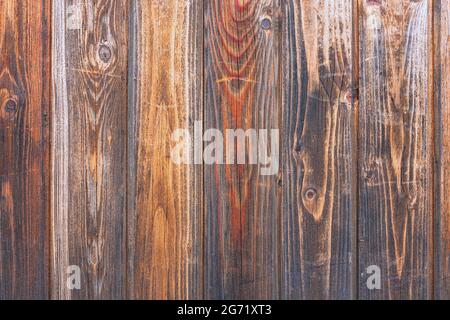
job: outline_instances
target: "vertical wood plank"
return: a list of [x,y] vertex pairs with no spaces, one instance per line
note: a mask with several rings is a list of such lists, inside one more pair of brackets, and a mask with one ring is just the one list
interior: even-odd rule
[[49,96],[49,69],[50,65],[48,48],[49,40],[49,1],[28,1],[22,2],[10,0],[0,3],[0,124],[0,214],[0,299],[44,299],[48,297],[48,217],[47,213],[48,189],[49,135],[48,128]]
[[[235,153],[234,164],[211,164],[205,165],[205,282],[205,294],[207,298],[222,299],[277,299],[279,290],[278,279],[278,250],[279,206],[278,170],[272,175],[262,175],[263,165],[250,165],[248,157],[246,164],[237,164]],[[213,0],[205,2],[205,88],[204,129],[218,129],[225,137],[227,129],[257,129],[279,130],[279,58],[278,54],[279,30],[278,25],[280,9],[277,1],[269,0]],[[246,146],[235,144],[234,153],[246,150],[247,157],[253,145],[247,141]],[[280,161],[275,147],[272,151],[272,161]],[[205,142],[205,146],[209,146],[214,138]],[[231,139],[224,138],[224,143],[231,143]]]
[[[53,231],[52,236],[53,298],[71,299],[119,299],[125,297],[125,258],[126,178],[127,88],[127,54],[128,2],[124,0],[112,0],[84,1],[72,0],[58,1],[53,2],[54,20],[53,74],[54,80],[53,128],[52,161],[52,217]],[[81,290],[70,290],[66,287],[69,266],[78,266],[81,270]]]
[[286,2],[284,8],[283,70],[283,182],[282,255],[282,297],[286,299],[349,299],[355,296],[354,288],[355,256],[354,248],[356,201],[356,130],[355,112],[353,107],[352,58],[353,27],[352,12],[352,0],[316,0],[312,1],[292,0]]
[[[203,0],[188,1],[168,0],[164,1],[133,1],[133,10],[136,26],[130,30],[135,43],[132,48],[130,73],[133,81],[130,85],[129,144],[129,211],[130,217],[128,221],[129,238],[129,297],[137,299],[201,299],[203,295],[202,261],[203,251],[202,166],[177,165],[171,157],[177,141],[172,140],[172,134],[178,129],[187,129],[192,137],[195,121],[202,121],[202,40]],[[191,157],[193,157],[193,147],[186,146]]]
[[48,275],[49,268],[48,263],[48,175],[49,153],[49,113],[50,77],[49,42],[50,4],[48,0],[36,1],[25,1],[9,0],[0,2],[0,224],[0,299],[47,299],[49,294]]
[[434,8],[434,62],[435,80],[434,85],[436,121],[436,149],[437,159],[436,182],[436,212],[435,216],[437,229],[436,228],[435,271],[435,297],[439,299],[450,299],[450,279],[448,275],[450,271],[450,172],[450,60],[450,0],[436,0]]
[[[432,218],[433,214],[432,143],[432,110],[430,106],[429,75],[429,64],[431,47],[429,33],[429,0],[414,1],[406,0],[385,1],[361,0],[360,31],[360,112],[359,120],[360,134],[359,138],[360,164],[360,221],[359,225],[360,255],[360,273],[365,275],[360,282],[360,297],[364,299],[424,299],[432,297]],[[366,284],[367,268],[372,265],[381,267],[381,290],[369,290]]]

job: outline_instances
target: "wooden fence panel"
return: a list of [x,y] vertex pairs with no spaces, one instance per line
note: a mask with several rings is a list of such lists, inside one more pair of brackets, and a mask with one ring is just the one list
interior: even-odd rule
[[[131,31],[133,43],[130,58],[129,151],[129,182],[128,195],[129,203],[128,236],[129,272],[128,277],[129,297],[141,299],[200,299],[203,295],[202,261],[203,257],[202,165],[176,164],[172,154],[181,138],[187,135],[171,136],[178,129],[186,129],[188,134],[193,139],[195,122],[202,122],[202,1],[193,1],[188,4],[183,1],[168,0],[164,1],[133,1],[134,27]],[[189,158],[193,158],[193,145],[186,144],[180,152],[187,152]]]
[[50,38],[50,1],[46,0],[9,0],[0,2],[0,299],[47,299],[49,292],[48,276],[49,268],[48,242],[49,238],[48,211],[48,178],[49,148],[50,54],[49,50]]
[[[279,5],[273,0],[214,0],[205,2],[204,64],[205,84],[204,129],[207,140],[205,144],[205,155],[209,154],[215,141],[221,138],[207,130],[213,128],[220,130],[229,146],[234,141],[234,147],[228,158],[233,164],[205,164],[204,176],[205,226],[205,297],[218,299],[257,298],[276,298],[278,294],[278,235],[279,215],[277,210],[279,199],[277,156],[271,159],[275,174],[263,175],[264,165],[250,165],[248,157],[245,164],[238,164],[239,155],[245,149],[247,155],[255,143],[238,144],[236,139],[226,136],[226,130],[268,129],[271,134],[278,129],[280,116],[278,86],[279,68],[277,16],[279,12]],[[226,161],[226,150],[215,149],[216,160]],[[274,155],[278,146],[271,150]]]
[[431,55],[429,1],[424,0],[366,1],[361,0],[360,25],[360,87],[359,156],[360,160],[359,229],[359,248],[360,274],[366,274],[369,267],[374,265],[381,268],[381,290],[369,290],[366,282],[367,276],[360,279],[360,299],[409,299],[430,298],[432,291],[432,244],[433,190],[432,167],[432,110],[430,101],[429,63]]
[[[127,96],[128,0],[71,1],[55,1],[53,3],[54,21],[59,24],[54,25],[53,75],[54,79],[53,138],[53,178],[52,197],[53,255],[52,259],[54,284],[52,298],[95,299],[113,299],[125,297],[125,253],[126,190]],[[69,290],[66,285],[69,265],[81,268],[81,290]]]
[[450,299],[450,170],[450,0],[23,0],[0,0],[0,299],[413,299]]
[[311,1],[291,0],[284,5],[283,72],[283,194],[282,247],[282,297],[286,299],[349,299],[355,296],[354,283],[355,255],[356,171],[355,112],[353,105],[352,63],[353,59],[352,0],[338,1],[319,0]]

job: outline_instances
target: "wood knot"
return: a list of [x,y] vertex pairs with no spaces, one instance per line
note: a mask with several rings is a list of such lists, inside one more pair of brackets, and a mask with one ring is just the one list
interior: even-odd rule
[[348,88],[345,94],[345,98],[347,103],[352,103],[357,100],[358,100],[359,96],[359,92],[358,88]]
[[99,56],[101,60],[105,63],[108,63],[110,60],[112,56],[112,53],[110,48],[106,45],[105,44],[101,44],[99,50]]
[[264,17],[263,19],[262,17],[260,24],[262,29],[265,30],[270,30],[272,26],[272,20],[268,17]]
[[297,161],[301,160],[302,158],[302,154],[303,146],[301,142],[298,142],[294,147],[292,151],[292,157]]
[[295,144],[294,149],[294,151],[293,149],[295,155],[296,155],[300,154],[303,148],[303,142],[300,140],[298,140]]
[[15,113],[17,111],[18,107],[17,103],[14,99],[10,99],[6,102],[5,107],[5,111],[8,113]]
[[372,186],[376,184],[377,178],[378,165],[376,161],[375,161],[371,163],[364,169],[364,174],[363,176],[365,181],[367,185]]
[[308,188],[305,192],[305,198],[310,201],[314,200],[316,198],[317,194],[317,190],[314,188]]
[[279,188],[283,187],[283,180],[282,175],[280,172],[278,175],[277,184]]
[[375,175],[374,171],[370,171],[370,170],[365,172],[365,179],[367,183],[372,183],[374,181]]
[[48,117],[48,113],[47,112],[43,112],[42,117],[42,124],[44,128],[47,128],[49,125]]

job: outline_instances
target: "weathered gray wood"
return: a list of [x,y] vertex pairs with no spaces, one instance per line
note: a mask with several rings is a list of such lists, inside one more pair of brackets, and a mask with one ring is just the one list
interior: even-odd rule
[[[52,220],[53,224],[52,235],[52,272],[53,286],[52,297],[56,299],[116,299],[125,297],[125,258],[126,186],[127,76],[128,0],[74,1],[53,1],[54,30],[53,37],[54,104],[52,117],[54,121],[53,130],[55,142],[52,146]],[[69,291],[66,285],[69,266],[78,266],[81,270],[81,289]]]
[[[432,124],[433,117],[431,105],[430,76],[431,47],[429,1],[390,0],[366,1],[361,0],[360,29],[360,87],[359,136],[360,191],[359,196],[359,231],[360,295],[364,299],[426,299],[432,296],[433,207]],[[367,286],[367,268],[374,265],[381,269],[381,290],[369,290]]]
[[352,19],[353,7],[351,0],[319,0],[309,1],[293,0],[284,2],[283,11],[284,30],[283,45],[283,170],[282,254],[282,299],[350,299],[356,296],[354,288],[356,260],[355,249],[356,180],[356,114],[353,105],[353,86],[352,81],[353,47]]

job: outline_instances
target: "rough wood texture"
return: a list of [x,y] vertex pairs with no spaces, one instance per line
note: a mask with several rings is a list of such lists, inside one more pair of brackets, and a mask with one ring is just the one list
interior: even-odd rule
[[[0,299],[213,299],[450,299],[450,0],[0,0]],[[372,266],[380,266],[381,289],[370,290],[367,284]],[[81,289],[70,289],[67,284],[74,266],[81,269]],[[194,164],[176,164],[174,155],[183,151]],[[185,128],[193,141],[180,149],[183,136],[173,134]],[[224,150],[213,144],[223,138]]]
[[[52,164],[53,185],[52,190],[52,260],[53,298],[94,299],[125,298],[125,258],[126,177],[127,89],[127,58],[128,2],[124,0],[71,1],[54,1],[53,3],[54,21],[58,23],[54,28],[53,74],[54,80],[53,133]],[[67,269],[71,264],[81,267],[81,290],[68,290],[66,285]]]
[[[277,209],[279,200],[278,175],[268,176],[261,175],[261,165],[236,164],[232,165],[215,165],[205,165],[205,288],[205,298],[226,299],[278,298],[278,234],[279,218]],[[279,33],[277,22],[280,8],[275,0],[213,0],[205,2],[205,40],[204,44],[205,56],[205,106],[204,110],[205,130],[216,127],[225,135],[225,129],[278,129],[280,116],[278,86],[279,57],[278,52]],[[249,147],[248,145],[235,147],[235,152]]]
[[[128,222],[129,238],[129,294],[130,298],[149,299],[198,299],[203,297],[202,261],[203,255],[203,237],[202,184],[201,166],[175,164],[170,157],[175,144],[170,135],[178,128],[187,128],[193,137],[194,121],[202,121],[202,49],[202,1],[189,1],[167,0],[163,1],[133,1],[135,28],[131,30],[135,44],[130,60],[131,66],[129,125],[129,217]],[[194,149],[189,149],[191,157]]]
[[283,160],[282,281],[282,297],[288,299],[348,299],[354,297],[354,227],[355,199],[356,187],[354,183],[356,174],[354,156],[356,151],[355,134],[355,114],[352,105],[352,0],[324,0],[306,1],[293,0],[285,2],[284,13],[283,84]]
[[437,228],[436,231],[435,264],[435,290],[436,298],[443,299],[450,299],[450,225],[450,115],[450,0],[439,0],[435,1],[434,12],[434,60],[435,81],[434,85],[436,122],[435,126],[436,132],[435,147],[437,158],[436,183],[436,209],[435,220]]
[[49,128],[50,74],[49,29],[50,1],[44,0],[39,1],[33,0],[22,1],[10,0],[0,2],[0,299],[47,299],[49,294],[48,273],[48,192]]
[[364,275],[369,265],[378,265],[381,269],[381,290],[368,290],[365,276],[360,280],[360,297],[364,299],[421,299],[430,298],[432,293],[432,220],[433,216],[432,147],[432,112],[429,85],[429,66],[431,46],[429,32],[429,1],[390,0],[386,1],[361,0],[360,29],[360,98],[359,125],[360,179],[359,246],[360,273]]

